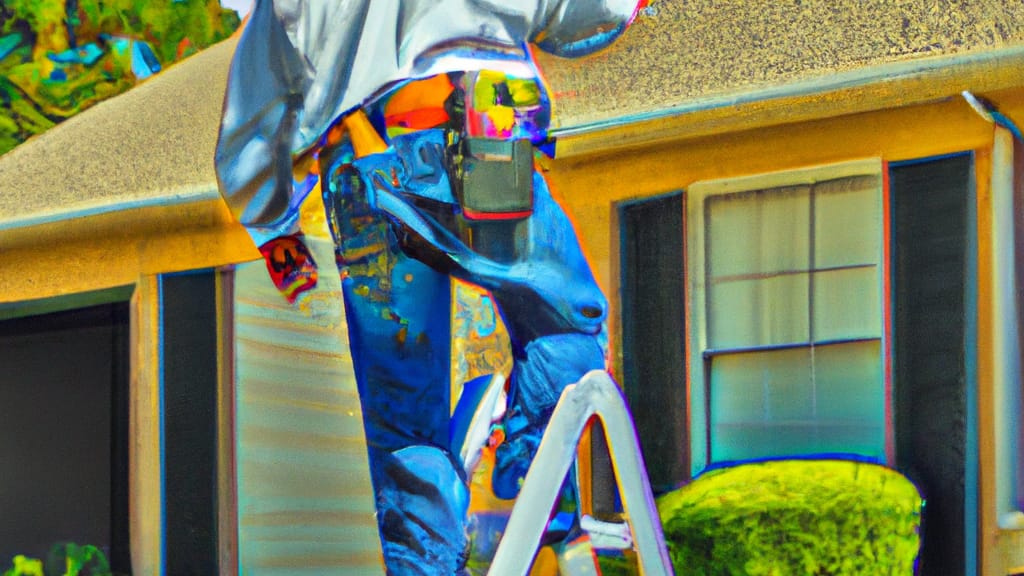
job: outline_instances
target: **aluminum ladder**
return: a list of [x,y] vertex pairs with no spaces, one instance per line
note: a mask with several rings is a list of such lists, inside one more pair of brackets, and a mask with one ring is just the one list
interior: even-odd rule
[[578,382],[567,387],[561,395],[515,503],[505,531],[496,551],[488,576],[526,576],[529,572],[562,485],[577,454],[578,445],[589,421],[594,415],[602,421],[633,545],[636,552],[640,573],[645,576],[669,576],[674,574],[667,551],[659,517],[654,503],[631,415],[620,390],[605,371],[597,370],[588,373]]

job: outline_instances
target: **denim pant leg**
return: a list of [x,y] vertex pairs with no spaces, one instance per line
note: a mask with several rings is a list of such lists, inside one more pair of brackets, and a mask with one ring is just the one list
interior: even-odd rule
[[464,569],[468,553],[468,540],[466,525],[469,497],[468,487],[451,455],[439,448],[430,446],[413,446],[394,452],[371,448],[370,455],[377,500],[378,520],[387,572],[397,576],[448,576],[461,573]]
[[526,358],[516,362],[513,368],[509,405],[504,422],[506,439],[497,449],[492,486],[496,496],[510,500],[518,495],[519,489],[539,446],[552,412],[565,387],[576,382],[589,371],[604,368],[603,335],[570,333],[545,336],[531,341],[525,346]]

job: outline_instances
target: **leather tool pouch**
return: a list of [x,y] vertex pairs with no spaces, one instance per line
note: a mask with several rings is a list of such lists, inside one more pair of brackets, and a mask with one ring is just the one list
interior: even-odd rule
[[528,217],[532,211],[533,181],[533,150],[531,142],[527,139],[509,140],[463,136],[448,147],[450,178],[457,199],[467,220],[516,220]]

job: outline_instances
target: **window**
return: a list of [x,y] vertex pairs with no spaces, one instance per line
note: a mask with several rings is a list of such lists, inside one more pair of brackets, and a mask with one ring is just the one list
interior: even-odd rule
[[68,541],[96,546],[105,553],[115,573],[130,573],[129,539],[128,398],[129,375],[128,304],[119,302],[0,321],[0,413],[0,460],[3,464],[0,489],[0,569],[6,569],[17,554],[44,559],[53,545]]
[[691,391],[704,393],[704,418],[695,418],[695,428],[704,427],[704,434],[694,433],[695,471],[710,463],[778,456],[829,453],[852,453],[883,459],[886,441],[886,396],[883,372],[883,224],[881,163],[875,161],[722,182],[697,183],[691,188],[689,197],[691,312],[695,320],[691,329],[691,366],[704,368],[693,372]]

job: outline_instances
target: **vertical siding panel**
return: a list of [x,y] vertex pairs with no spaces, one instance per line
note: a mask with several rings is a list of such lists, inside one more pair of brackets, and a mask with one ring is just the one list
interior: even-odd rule
[[235,418],[238,514],[238,553],[241,570],[246,576],[304,574],[382,574],[382,564],[361,412],[348,342],[339,277],[335,270],[332,244],[324,238],[306,237],[320,272],[318,287],[302,296],[290,306],[272,285],[262,260],[238,266],[235,272],[234,307],[235,369]]

